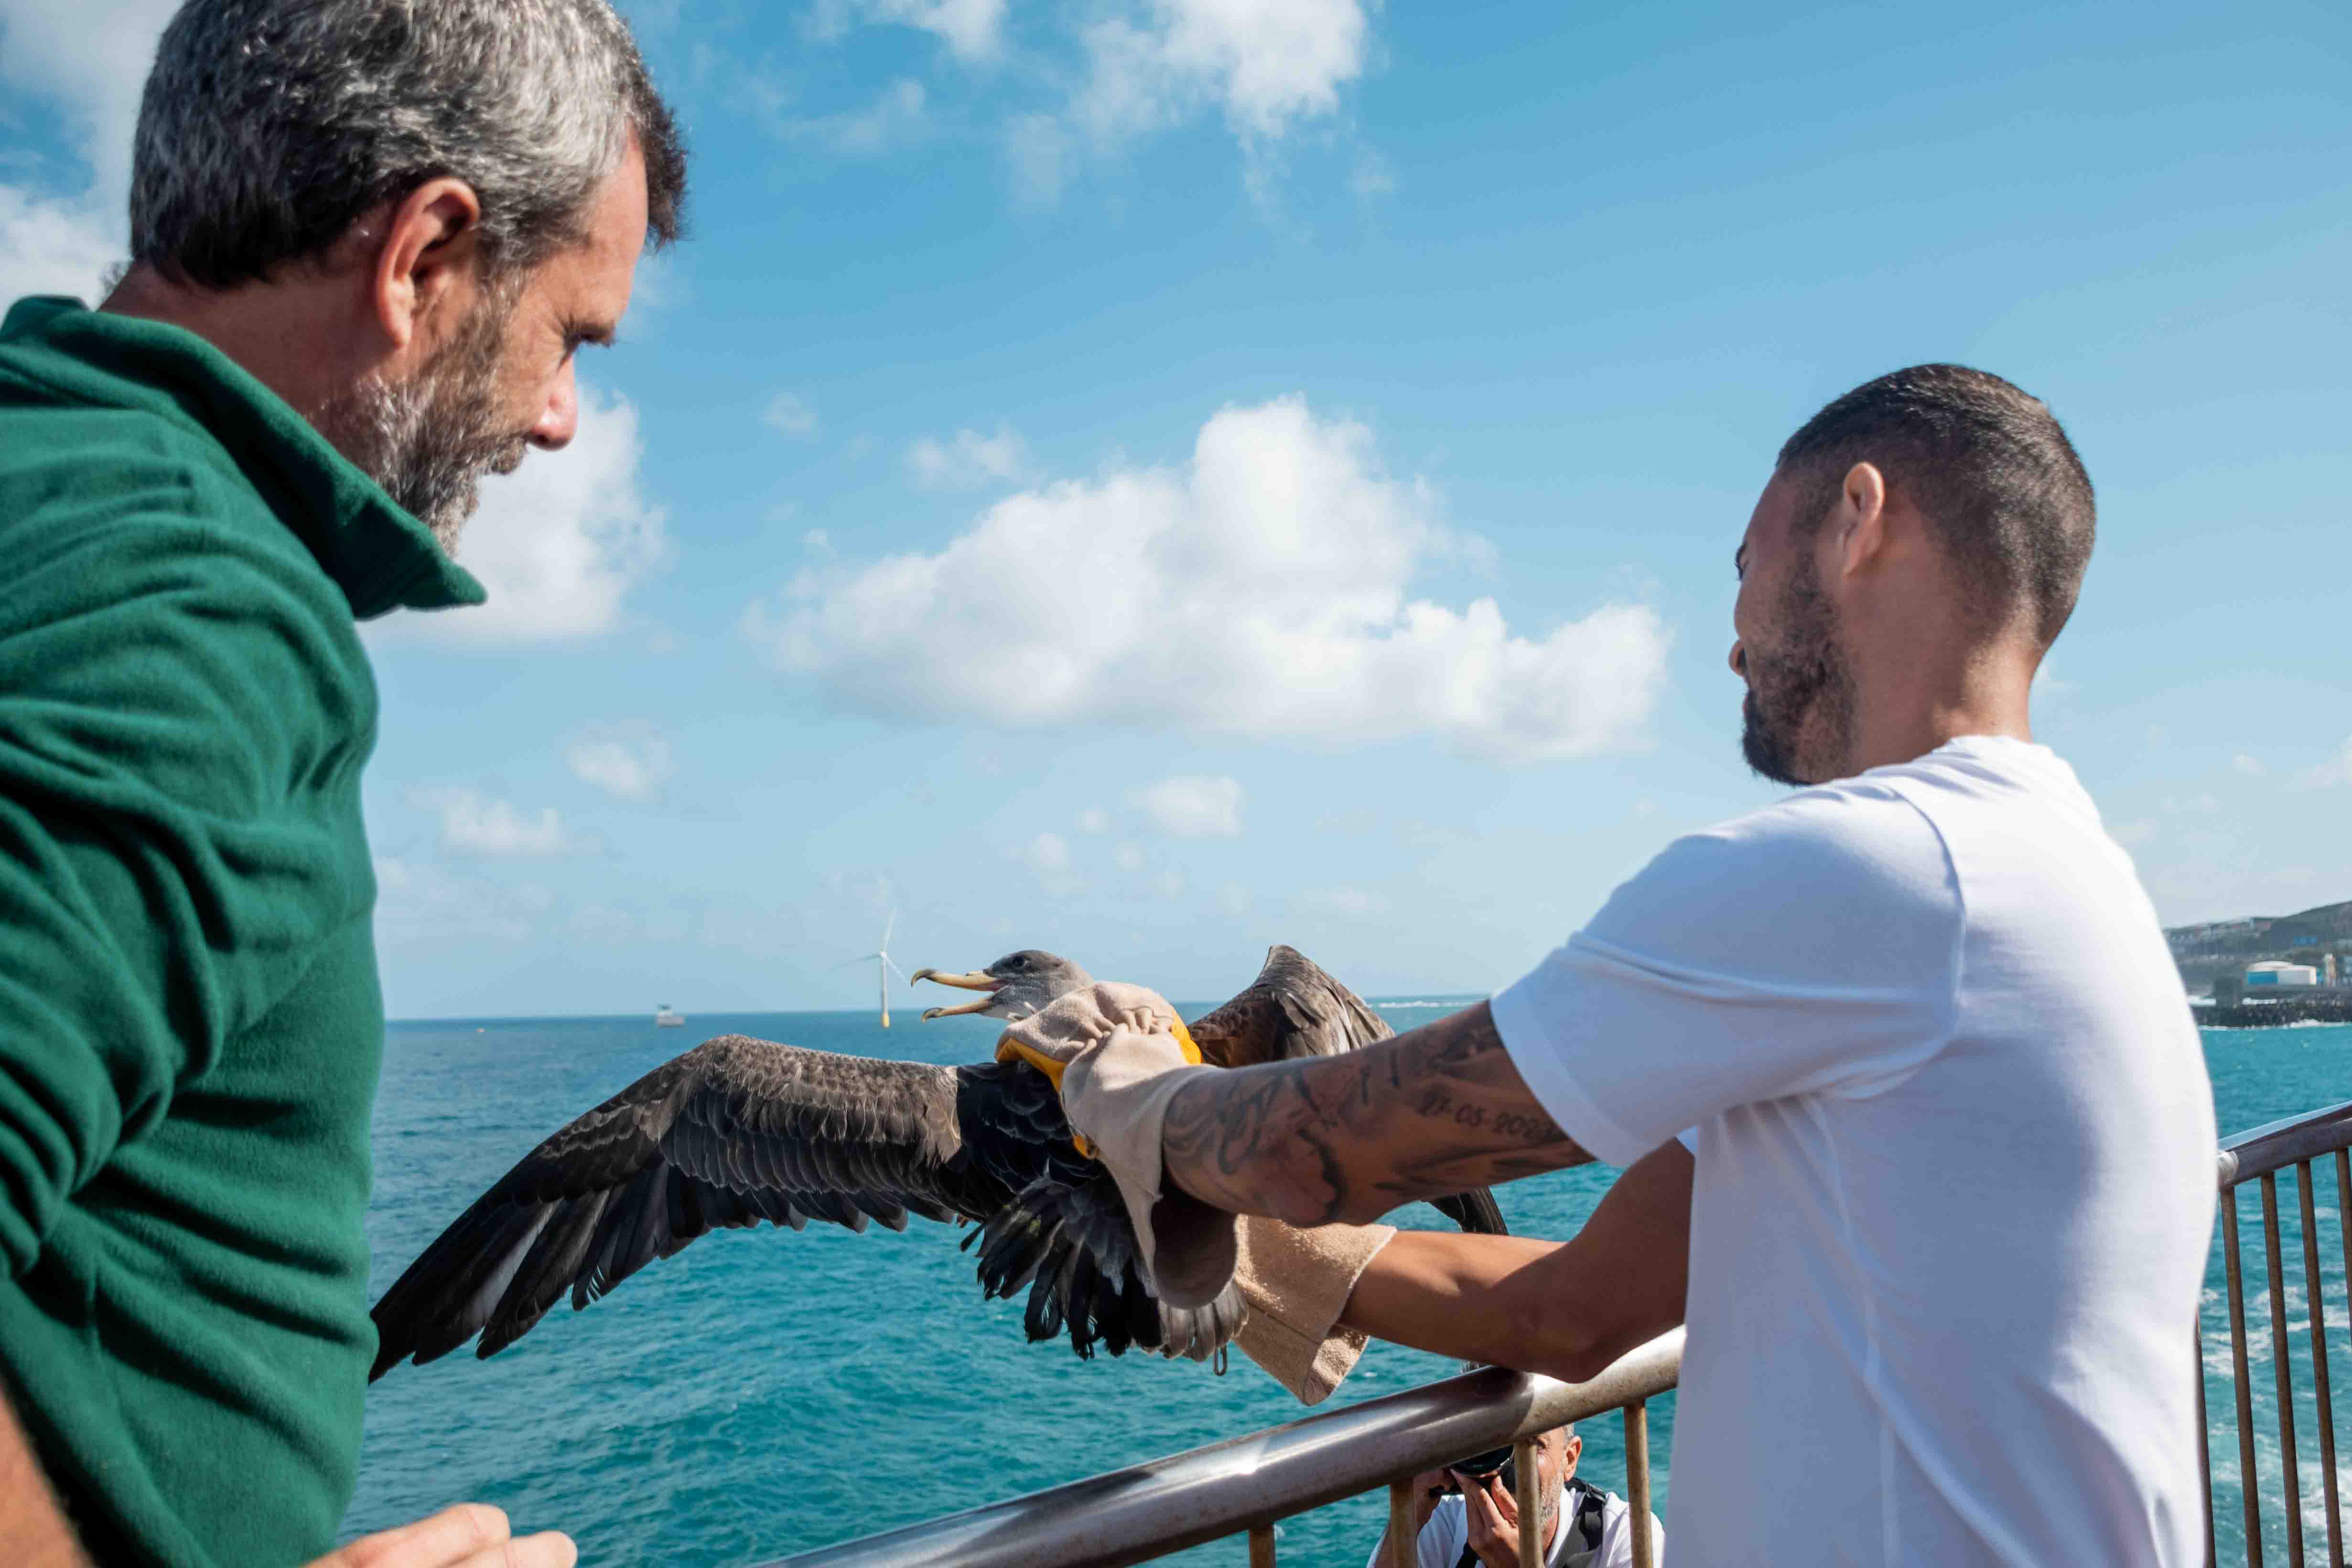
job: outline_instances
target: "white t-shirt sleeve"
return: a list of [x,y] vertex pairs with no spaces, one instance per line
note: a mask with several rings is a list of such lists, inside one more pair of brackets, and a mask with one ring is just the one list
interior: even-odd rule
[[1939,1050],[1955,1026],[1962,905],[1949,858],[1933,825],[1902,795],[1881,784],[1853,782],[1805,794],[1673,844],[1612,895],[1590,925],[1491,1002],[1496,1026],[1523,1079],[1565,1132],[1599,1158],[1623,1166],[1670,1138],[1734,1107],[1811,1091],[1861,1097],[1892,1087]]

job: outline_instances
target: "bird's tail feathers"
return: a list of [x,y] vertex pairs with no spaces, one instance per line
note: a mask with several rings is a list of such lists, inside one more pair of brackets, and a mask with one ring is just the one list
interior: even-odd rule
[[1066,1335],[1080,1359],[1090,1359],[1098,1348],[1115,1357],[1133,1347],[1205,1362],[1237,1331],[1244,1310],[1239,1292],[1232,1288],[1201,1309],[1173,1309],[1158,1300],[1149,1289],[1116,1186],[1108,1176],[1076,1187],[1051,1177],[1034,1182],[982,1224],[965,1243],[978,1242],[978,1276],[987,1298],[1009,1298],[1027,1287],[1023,1329],[1033,1343]]

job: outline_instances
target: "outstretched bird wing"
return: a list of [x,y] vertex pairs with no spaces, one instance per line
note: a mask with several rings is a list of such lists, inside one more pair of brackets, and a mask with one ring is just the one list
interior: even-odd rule
[[[1206,1061],[1227,1068],[1344,1054],[1393,1037],[1391,1026],[1350,990],[1292,947],[1273,945],[1255,982],[1234,999],[1187,1026]],[[1505,1235],[1507,1226],[1489,1189],[1483,1188],[1433,1200],[1433,1205],[1467,1232]]]
[[711,1039],[656,1069],[542,1142],[464,1213],[400,1278],[373,1308],[381,1342],[372,1378],[413,1354],[421,1364],[481,1334],[478,1355],[491,1354],[528,1331],[567,1290],[581,1308],[650,1261],[668,1257],[709,1230],[769,1221],[799,1228],[816,1218],[862,1231],[870,1219],[903,1230],[909,1212],[935,1220],[986,1218],[1014,1194],[1001,1173],[965,1155],[957,1069],[837,1055],[732,1036]]
[[409,1358],[429,1363],[479,1334],[477,1356],[492,1355],[528,1331],[567,1292],[580,1310],[641,1268],[716,1228],[826,1220],[862,1232],[870,1220],[903,1231],[909,1212],[936,1221],[981,1220],[979,1279],[992,1299],[1031,1287],[1024,1323],[1032,1341],[1067,1334],[1079,1356],[1138,1345],[1204,1359],[1228,1340],[1242,1317],[1238,1293],[1198,1310],[1170,1310],[1150,1296],[1117,1183],[1101,1165],[1076,1153],[1056,1091],[1044,1074],[1023,1063],[945,1068],[827,1053],[730,1035],[710,1040],[662,1066],[543,1141],[429,1246],[373,1309],[381,1342],[371,1379]]

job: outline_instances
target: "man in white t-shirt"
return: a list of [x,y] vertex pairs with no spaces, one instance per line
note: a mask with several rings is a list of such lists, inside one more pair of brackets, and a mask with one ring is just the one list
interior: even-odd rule
[[1569,1242],[1404,1232],[1373,1256],[1345,1302],[1344,1325],[1438,1352],[1577,1378],[1687,1319],[1669,1514],[1678,1563],[1787,1562],[1792,1538],[1759,1521],[1800,1517],[1807,1562],[2186,1564],[2201,1551],[2191,1331],[2214,1209],[2212,1106],[2200,1047],[2152,908],[2067,764],[2029,738],[2029,686],[2075,601],[2095,529],[2090,481],[2047,407],[1997,376],[1931,364],[1882,377],[1830,404],[1786,444],[1740,542],[1732,668],[1746,683],[1744,752],[1756,770],[1801,792],[1665,847],[1557,952],[1489,1002],[1353,1056],[1228,1071],[1189,1067],[1127,989],[1069,999],[1007,1045],[1058,1074],[1070,1117],[1122,1181],[1160,1290],[1182,1302],[1221,1286],[1233,1251],[1231,1210],[1307,1224],[1368,1221],[1401,1203],[1601,1158],[1627,1167],[1584,1231]]
[[[1439,1469],[1414,1477],[1416,1533],[1414,1560],[1421,1568],[1518,1568],[1517,1501],[1507,1472],[1478,1476]],[[1583,1442],[1570,1424],[1539,1435],[1536,1440],[1539,1502],[1545,1542],[1542,1561],[1552,1568],[1633,1568],[1631,1507],[1622,1498],[1583,1482],[1575,1475]],[[1390,1568],[1385,1531],[1366,1568]],[[1653,1551],[1663,1550],[1664,1529],[1652,1516]]]

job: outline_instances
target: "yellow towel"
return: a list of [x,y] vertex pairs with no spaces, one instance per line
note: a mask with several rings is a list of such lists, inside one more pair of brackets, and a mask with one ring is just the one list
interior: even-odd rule
[[1244,1215],[1238,1226],[1238,1256],[1234,1278],[1250,1310],[1234,1342],[1307,1406],[1324,1401],[1351,1371],[1368,1342],[1364,1334],[1335,1326],[1353,1288],[1370,1260],[1395,1233],[1395,1226],[1330,1225],[1301,1230],[1269,1218]]

